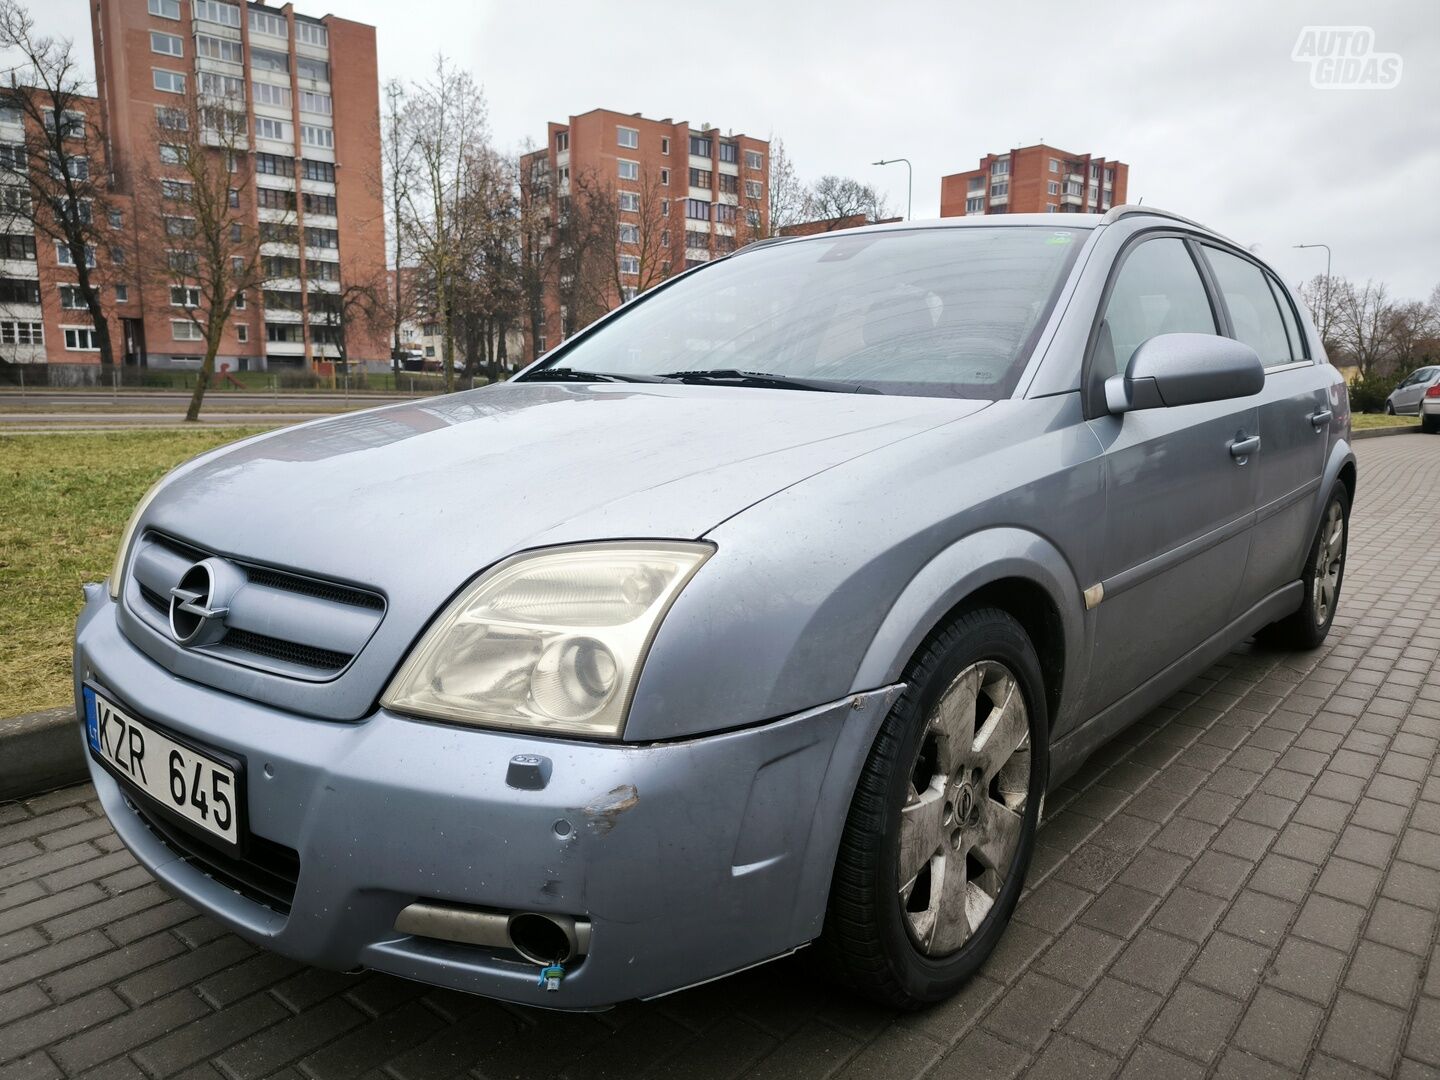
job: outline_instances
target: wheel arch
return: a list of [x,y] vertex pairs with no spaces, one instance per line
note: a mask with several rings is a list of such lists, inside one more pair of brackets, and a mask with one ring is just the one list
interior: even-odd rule
[[940,552],[912,578],[885,616],[858,669],[854,690],[896,683],[929,640],[962,611],[981,606],[995,607],[1010,614],[1025,630],[1037,652],[1045,684],[1047,715],[1052,733],[1063,726],[1065,693],[1083,673],[1084,625],[1082,591],[1065,557],[1051,541],[1030,530],[1002,527],[973,533]]

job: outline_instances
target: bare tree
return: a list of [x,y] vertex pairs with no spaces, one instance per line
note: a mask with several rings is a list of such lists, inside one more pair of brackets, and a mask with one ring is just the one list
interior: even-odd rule
[[203,344],[203,358],[185,420],[197,422],[228,321],[247,293],[256,294],[268,277],[257,239],[274,239],[300,244],[293,213],[293,191],[279,221],[262,221],[262,237],[254,236],[251,175],[246,147],[246,115],[236,100],[206,93],[195,93],[157,115],[155,137],[160,149],[156,166],[136,184],[137,256],[145,280],[166,282],[171,292],[171,302],[182,312]]
[[545,333],[545,302],[547,290],[555,278],[555,251],[552,234],[554,226],[553,181],[546,156],[526,154],[517,167],[519,194],[517,230],[517,273],[530,346],[529,360],[533,362],[541,353],[540,343]]
[[647,290],[669,277],[673,263],[673,245],[683,251],[683,219],[677,213],[676,220],[682,223],[681,234],[671,236],[668,196],[657,175],[643,166],[633,188],[618,189],[605,183],[589,201],[590,225],[595,235],[595,272],[593,278],[595,307],[608,310],[620,304],[632,290],[636,294]]
[[1385,373],[1384,368],[1388,367],[1392,308],[1385,284],[1368,281],[1360,287],[1342,279],[1336,279],[1332,300],[1336,305],[1336,334],[1346,359],[1355,365],[1363,377]]
[[4,182],[4,215],[55,244],[63,262],[75,270],[75,295],[89,312],[103,370],[115,363],[108,319],[101,300],[100,254],[109,255],[106,233],[112,211],[105,138],[95,119],[82,109],[86,88],[71,40],[40,35],[27,8],[17,0],[0,0],[0,49],[15,53],[19,60],[10,70],[12,85],[0,100],[20,112],[25,132],[23,144],[0,155],[0,182]]
[[556,294],[560,308],[562,340],[614,306],[609,299],[613,270],[610,258],[614,251],[610,230],[617,214],[611,205],[614,189],[589,170],[571,176],[569,192],[558,196],[554,231]]
[[1339,287],[1343,285],[1343,279],[1329,278],[1321,274],[1300,285],[1299,292],[1301,301],[1306,305],[1327,352],[1339,356],[1342,346],[1336,335],[1339,322],[1337,312],[1340,299]]
[[342,283],[338,292],[313,291],[308,294],[310,311],[317,318],[319,326],[326,329],[326,335],[336,347],[341,372],[349,373],[348,331],[353,328],[389,330],[390,308],[386,301],[384,282],[361,282],[357,283]]
[[766,211],[762,218],[764,235],[778,235],[783,227],[798,223],[804,219],[806,203],[806,193],[797,175],[782,138],[775,136],[770,141],[767,183],[765,187]]
[[1435,357],[1440,337],[1440,314],[1432,304],[1420,301],[1409,301],[1391,305],[1385,333],[1389,347],[1389,358],[1399,371],[1408,371]]
[[804,218],[810,221],[839,221],[859,215],[872,223],[890,215],[885,197],[872,185],[862,183],[852,178],[828,174],[821,177],[806,191],[804,203]]
[[418,180],[413,115],[405,110],[403,84],[392,79],[384,87],[385,107],[381,122],[382,172],[377,185],[381,191],[386,215],[386,226],[394,275],[387,307],[389,313],[392,361],[397,388],[401,370],[402,328],[416,313],[415,297],[407,288],[407,257],[414,257],[407,244],[408,235],[404,225],[409,200]]
[[417,87],[404,109],[412,134],[418,180],[405,195],[404,227],[410,231],[410,248],[425,266],[434,290],[434,307],[442,328],[444,377],[447,392],[454,386],[454,315],[452,295],[457,288],[463,257],[457,227],[464,221],[455,215],[472,154],[486,145],[486,107],[482,93],[469,74],[451,65],[444,56],[438,57],[435,77]]

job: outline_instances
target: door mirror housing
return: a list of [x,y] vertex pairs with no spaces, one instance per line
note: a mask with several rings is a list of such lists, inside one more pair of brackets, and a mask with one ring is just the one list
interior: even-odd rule
[[1135,350],[1123,375],[1110,376],[1104,383],[1107,409],[1112,414],[1244,397],[1261,392],[1265,379],[1264,368],[1254,348],[1231,338],[1207,334],[1171,333],[1148,338]]

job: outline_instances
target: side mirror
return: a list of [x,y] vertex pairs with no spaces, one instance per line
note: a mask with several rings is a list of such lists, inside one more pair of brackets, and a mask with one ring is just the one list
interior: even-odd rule
[[1210,334],[1172,333],[1158,335],[1143,342],[1131,357],[1124,374],[1109,377],[1104,383],[1107,408],[1113,415],[1138,410],[1222,400],[1250,396],[1264,389],[1265,370],[1254,348],[1233,339]]

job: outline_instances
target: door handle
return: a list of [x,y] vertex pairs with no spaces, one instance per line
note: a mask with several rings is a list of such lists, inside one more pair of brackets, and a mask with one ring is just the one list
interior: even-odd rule
[[1328,424],[1332,418],[1332,410],[1328,409],[1323,409],[1310,415],[1309,419],[1313,427],[1318,431]]
[[1229,443],[1229,450],[1232,457],[1242,464],[1254,453],[1260,448],[1261,442],[1259,434],[1250,436],[1237,438]]

